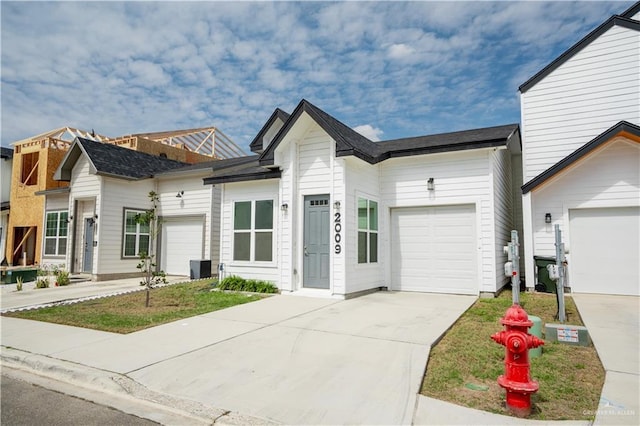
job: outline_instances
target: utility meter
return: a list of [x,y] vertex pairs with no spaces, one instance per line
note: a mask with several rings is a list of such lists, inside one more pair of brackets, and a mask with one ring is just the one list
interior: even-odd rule
[[551,280],[557,281],[560,277],[558,268],[556,264],[549,264],[546,266],[549,276]]

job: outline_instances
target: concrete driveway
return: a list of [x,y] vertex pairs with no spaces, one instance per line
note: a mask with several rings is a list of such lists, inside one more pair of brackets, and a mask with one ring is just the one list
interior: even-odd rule
[[474,301],[475,297],[382,292],[355,299],[340,301],[281,296],[205,315],[209,319],[250,327],[247,331],[179,356],[137,369],[128,373],[130,377],[153,389],[242,413],[289,424],[410,424],[430,347]]

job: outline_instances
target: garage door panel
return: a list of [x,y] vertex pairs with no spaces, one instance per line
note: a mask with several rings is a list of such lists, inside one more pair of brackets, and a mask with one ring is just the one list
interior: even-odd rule
[[190,276],[190,260],[198,260],[203,258],[203,218],[183,218],[167,220],[163,223],[161,244],[162,248],[161,268],[166,273],[172,275],[179,275]]
[[424,207],[393,209],[391,214],[392,232],[392,288],[396,290],[472,294],[478,294],[475,240],[475,209],[473,205],[464,205],[460,206]]
[[640,257],[640,208],[636,207],[584,209],[570,210],[570,231],[569,276],[572,291],[586,293],[599,293],[629,295],[640,295],[640,269],[638,265]]

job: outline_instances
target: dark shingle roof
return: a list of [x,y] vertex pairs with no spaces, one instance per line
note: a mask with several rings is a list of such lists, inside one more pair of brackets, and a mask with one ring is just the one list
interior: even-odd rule
[[621,121],[604,132],[569,155],[522,186],[522,193],[525,194],[531,191],[546,181],[571,165],[575,163],[596,149],[609,141],[616,136],[623,132],[634,136],[640,139],[640,127],[631,123],[625,121]]
[[82,151],[86,155],[91,165],[92,172],[101,175],[110,176],[132,180],[142,179],[151,177],[155,174],[188,166],[188,164],[140,152],[106,143],[98,142],[82,138],[76,138],[72,146],[65,156],[60,166],[54,175],[54,179],[61,180],[69,180],[71,170]]
[[260,166],[258,155],[243,157],[245,162],[232,162],[229,160],[223,160],[228,164],[219,164],[213,170],[213,175],[204,179],[204,184],[214,184],[257,180],[278,178],[282,175],[280,169],[270,169]]
[[0,147],[0,158],[4,159],[8,159],[13,157],[13,149],[4,147]]
[[284,124],[289,119],[290,115],[284,111],[277,107],[272,114],[253,140],[250,144],[250,148],[252,152],[259,152],[264,149],[263,144],[263,138],[265,134],[272,126],[276,119],[280,119]]
[[584,48],[608,30],[614,26],[620,26],[640,32],[640,22],[630,18],[640,10],[640,2],[637,2],[621,15],[615,15],[611,17],[579,41],[548,65],[533,76],[519,87],[520,92],[524,93]]
[[285,124],[276,136],[273,141],[260,157],[260,165],[266,166],[273,165],[273,154],[276,148],[293,125],[301,115],[305,112],[319,124],[328,135],[336,141],[336,155],[340,156],[353,155],[366,161],[372,162],[378,151],[375,143],[352,129],[307,101],[304,98],[298,105]]

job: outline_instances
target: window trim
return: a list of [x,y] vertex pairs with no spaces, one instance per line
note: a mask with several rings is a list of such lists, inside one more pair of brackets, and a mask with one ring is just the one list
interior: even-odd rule
[[[66,253],[68,249],[69,235],[69,228],[68,223],[69,211],[64,209],[58,210],[46,210],[44,216],[44,225],[43,242],[42,240],[43,247],[42,251],[43,257],[50,257],[61,258],[66,257]],[[56,214],[56,235],[52,236],[47,236],[48,222],[48,214]],[[67,218],[66,222],[67,224],[67,231],[65,235],[60,235],[60,230],[61,220],[60,215],[66,212]],[[55,254],[50,254],[46,252],[47,248],[47,240],[55,240]],[[64,253],[58,253],[60,239],[66,240]]]
[[[356,206],[355,210],[356,230],[355,242],[356,252],[356,266],[375,265],[379,264],[379,260],[380,242],[379,238],[380,210],[380,204],[378,200],[372,197],[366,195],[356,194]],[[367,221],[367,228],[360,228],[359,217],[359,204],[360,200],[366,201]],[[362,231],[366,234],[366,259],[364,262],[360,262],[360,253],[359,236]],[[374,230],[370,228],[370,218],[369,214],[371,201],[376,204],[376,229]],[[371,235],[376,234],[376,260],[371,262]]]
[[[231,200],[231,243],[230,258],[232,263],[244,265],[254,264],[263,265],[271,265],[275,264],[276,254],[275,238],[276,234],[276,214],[275,210],[276,202],[275,198],[247,199],[237,199]],[[265,233],[271,233],[271,260],[256,260],[256,234]],[[256,228],[256,203],[267,201],[272,202],[271,211],[271,228]],[[235,229],[235,215],[237,203],[246,203],[250,203],[250,229]],[[249,260],[235,260],[235,237],[236,233],[249,234]]]
[[[140,245],[140,236],[145,235],[149,237],[149,245],[151,240],[150,236],[150,232],[146,233],[140,233],[140,224],[136,223],[136,233],[128,233],[126,229],[126,225],[127,215],[128,212],[133,212],[136,214],[143,214],[148,210],[136,208],[123,207],[123,215],[121,241],[121,259],[138,259],[140,250],[139,243]],[[125,255],[126,243],[126,235],[135,235],[135,248],[136,254],[132,255]],[[147,254],[151,248],[147,247]]]

